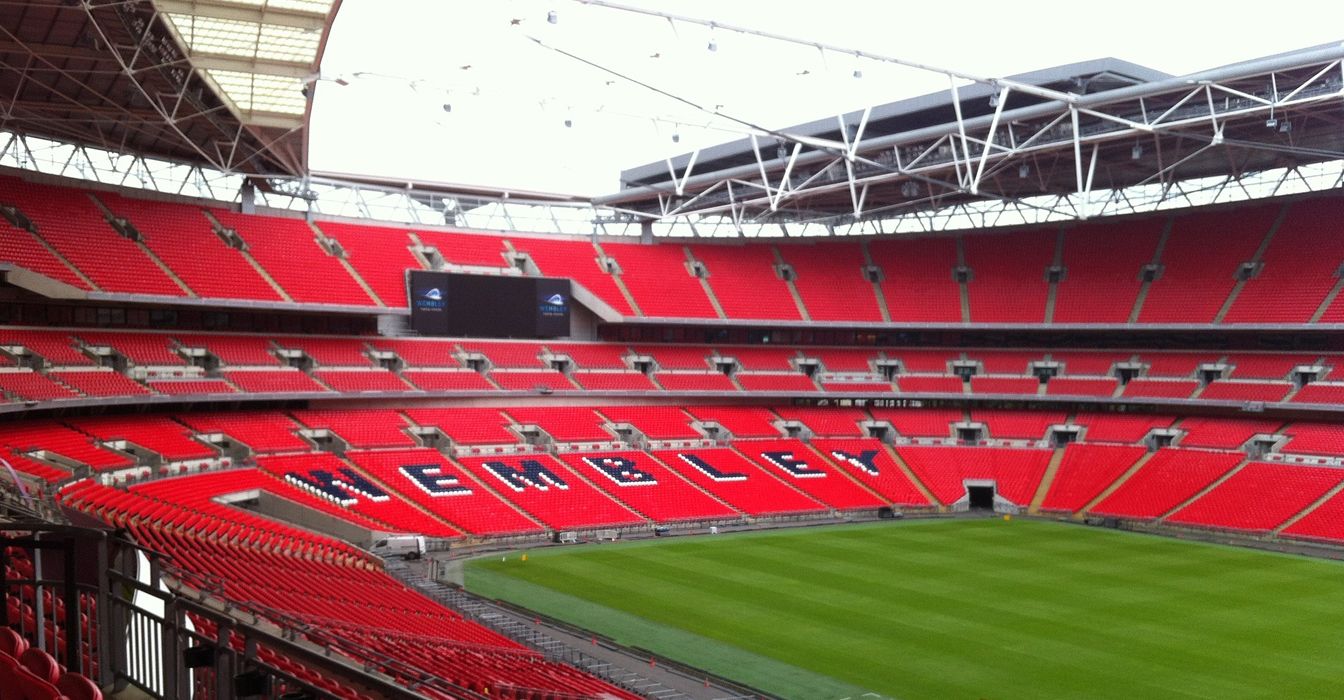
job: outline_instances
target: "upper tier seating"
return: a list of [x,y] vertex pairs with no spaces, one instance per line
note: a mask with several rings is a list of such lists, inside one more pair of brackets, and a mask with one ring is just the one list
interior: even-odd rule
[[614,276],[599,265],[597,249],[588,240],[573,240],[511,236],[509,240],[516,251],[528,253],[543,275],[550,277],[571,278],[624,316],[634,316],[634,311],[619,289]]
[[602,249],[616,260],[622,271],[622,280],[645,316],[671,318],[693,318],[712,319],[718,317],[700,281],[689,273],[686,251],[682,246],[670,244],[648,245],[602,242]]
[[1064,276],[1057,286],[1053,319],[1054,323],[1127,323],[1142,285],[1140,274],[1143,266],[1153,261],[1165,219],[1147,218],[1117,223],[1089,223],[1066,231],[1063,240],[1063,258]]
[[235,229],[248,244],[248,252],[284,290],[297,303],[373,306],[374,302],[363,290],[338,259],[330,255],[318,244],[315,232],[304,220],[256,215],[248,216],[221,210],[211,210],[215,217],[226,226]]
[[957,240],[952,238],[926,238],[910,240],[882,240],[872,242],[869,246],[870,255],[883,274],[883,280],[880,286],[892,320],[956,323],[962,321],[960,287],[953,274],[958,263]]
[[319,227],[325,235],[339,242],[346,255],[346,259],[386,307],[407,307],[406,269],[424,269],[410,250],[412,242],[404,230],[370,226],[341,222],[322,222]]
[[[1337,235],[1341,208],[1338,197],[1294,202],[1289,205],[1288,213],[1262,256],[1263,267],[1256,276],[1246,282],[1224,319],[1228,324],[1263,323],[1306,323],[1311,319],[1333,286],[1335,273],[1344,261],[1344,240]],[[1320,321],[1339,322],[1338,304],[1333,304]]]
[[[7,219],[0,217],[0,262],[9,262],[47,277],[81,290],[87,290],[91,287],[68,265],[46,247],[29,231],[14,227]],[[4,189],[4,194],[0,195],[0,205],[12,205],[16,203],[11,194],[11,188],[16,186],[19,181],[13,178],[0,177],[0,184]]]
[[694,257],[705,265],[709,273],[708,282],[727,317],[731,319],[762,319],[801,320],[801,316],[785,282],[780,278],[775,268],[777,263],[772,246],[738,246],[694,245],[689,247]]
[[[127,219],[142,234],[140,244],[118,234],[87,191],[3,177],[4,204],[14,204],[38,226],[38,236],[0,222],[0,259],[83,290],[209,299],[405,308],[404,273],[424,265],[412,251],[418,242],[435,249],[451,267],[509,269],[508,246],[529,255],[544,275],[572,278],[621,315],[635,315],[622,285],[648,317],[714,319],[719,315],[703,288],[706,282],[730,319],[801,320],[801,313],[775,267],[784,262],[797,274],[793,284],[811,320],[874,323],[884,319],[867,272],[864,246],[882,278],[878,286],[892,321],[914,323],[1044,323],[1050,284],[1045,273],[1058,257],[1063,273],[1057,284],[1051,323],[1126,323],[1139,299],[1141,268],[1156,261],[1161,272],[1147,287],[1136,321],[1140,324],[1210,324],[1227,307],[1225,324],[1303,324],[1344,322],[1344,295],[1323,308],[1344,255],[1344,245],[1328,234],[1341,205],[1331,196],[1076,225],[1067,229],[1035,228],[995,233],[864,242],[827,241],[798,245],[633,244],[494,233],[469,234],[337,221],[316,221],[322,235],[300,218],[201,209],[199,203],[158,201],[108,192],[93,193],[115,216]],[[247,250],[233,248],[213,233],[209,215],[237,233]],[[965,286],[967,309],[955,276],[961,247],[969,274]],[[689,273],[691,260],[703,263],[709,275],[703,282]],[[1247,280],[1237,282],[1241,264],[1261,263]],[[1287,212],[1258,260],[1253,260],[1282,212]],[[344,260],[327,252],[318,236],[343,250]],[[607,272],[598,261],[604,252],[620,272]]]
[[1007,234],[963,236],[966,263],[973,275],[967,285],[971,321],[979,323],[1044,323],[1049,287],[1046,278],[1046,270],[1053,263],[1057,236],[1055,230],[1037,230]]
[[497,235],[482,235],[467,233],[436,231],[420,229],[414,233],[426,246],[435,248],[443,259],[451,264],[472,267],[505,268],[513,267],[506,260],[503,239]]
[[872,284],[865,275],[866,261],[862,245],[853,243],[831,243],[826,246],[825,254],[819,254],[814,247],[792,246],[778,246],[783,261],[793,266],[796,276],[794,282],[812,321],[836,321],[855,320],[880,323],[882,318]]
[[[1211,212],[1200,212],[1176,217],[1161,254],[1162,275],[1151,283],[1138,319],[1139,323],[1211,323],[1233,289],[1239,264],[1251,260],[1279,212],[1280,204],[1261,204]],[[1238,231],[1242,235],[1228,236],[1227,231]]]
[[239,299],[273,302],[284,300],[252,266],[240,251],[229,246],[213,232],[211,223],[197,206],[123,197],[113,193],[100,192],[96,195],[117,215],[128,219],[142,235],[144,244],[197,295],[204,298]]
[[[142,294],[176,297],[186,296],[185,292],[134,242],[117,234],[88,194],[79,190],[27,183],[13,178],[2,178],[6,194],[37,227],[37,235],[104,292]],[[13,231],[6,222],[4,226],[7,232]],[[48,265],[47,271],[59,272]],[[75,284],[82,289],[88,285]]]

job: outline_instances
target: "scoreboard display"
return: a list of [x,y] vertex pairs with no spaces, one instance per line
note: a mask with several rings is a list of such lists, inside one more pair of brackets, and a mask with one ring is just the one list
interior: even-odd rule
[[416,270],[408,270],[407,285],[412,329],[424,336],[462,336],[512,338],[551,338],[568,336],[570,332],[571,285],[568,279],[482,275]]

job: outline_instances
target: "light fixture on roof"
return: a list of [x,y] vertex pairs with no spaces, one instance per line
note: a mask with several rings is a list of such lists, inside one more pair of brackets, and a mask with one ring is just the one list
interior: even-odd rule
[[671,139],[673,143],[679,143],[680,139],[679,133],[676,133],[672,134]]
[[1020,179],[1024,179],[1028,177],[1030,173],[1030,166],[1026,164],[1021,164],[1018,169],[1018,175]]
[[1142,156],[1144,152],[1143,146],[1140,144],[1135,144],[1131,150],[1131,160],[1139,160]]
[[988,104],[992,108],[997,108],[999,105],[999,98],[998,93],[992,93],[989,98]]
[[572,119],[566,118],[563,123],[566,128],[572,128],[573,124],[573,123]]
[[919,187],[914,181],[908,181],[901,185],[901,194],[906,197],[916,197],[919,193]]
[[852,75],[854,78],[858,79],[863,77],[863,74],[861,70],[857,68],[853,70]]
[[711,52],[716,52],[718,48],[716,39],[711,38],[707,45],[707,50]]
[[442,106],[442,110],[446,113],[451,113],[452,107],[450,103],[444,103]]
[[552,10],[547,13],[547,22],[554,25],[558,23],[558,15],[556,11]]
[[1266,121],[1265,124],[1266,128],[1272,129],[1277,127],[1279,123],[1275,117],[1271,115]]
[[1291,121],[1285,120],[1280,123],[1278,129],[1280,133],[1288,133],[1292,131],[1292,126]]

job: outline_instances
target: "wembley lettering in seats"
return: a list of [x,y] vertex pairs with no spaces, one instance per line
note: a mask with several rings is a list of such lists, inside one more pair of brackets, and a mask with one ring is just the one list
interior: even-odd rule
[[360,497],[376,502],[384,502],[390,500],[390,496],[376,485],[348,468],[342,468],[336,475],[326,470],[314,469],[305,474],[297,472],[287,472],[284,477],[287,482],[314,495],[347,507],[357,504]]
[[566,482],[539,462],[531,459],[523,459],[518,467],[511,466],[501,461],[488,461],[482,465],[514,492],[523,492],[529,487],[548,492],[551,486],[564,491],[569,488]]
[[462,485],[458,477],[445,473],[441,465],[431,463],[406,465],[399,467],[399,472],[408,478],[420,488],[432,497],[459,496],[472,495],[472,490]]
[[678,458],[695,468],[709,478],[717,482],[745,481],[749,477],[745,474],[734,472],[722,472],[704,460],[694,454],[688,453],[677,453]]
[[582,461],[595,469],[620,486],[658,485],[656,479],[649,473],[639,470],[634,461],[621,457],[583,457]]
[[761,456],[769,462],[796,478],[824,478],[826,473],[813,468],[804,461],[796,457],[793,452],[762,452]]
[[856,455],[850,453],[842,450],[834,450],[829,454],[838,461],[846,463],[863,472],[873,476],[878,476],[881,472],[875,463],[878,450],[862,450]]

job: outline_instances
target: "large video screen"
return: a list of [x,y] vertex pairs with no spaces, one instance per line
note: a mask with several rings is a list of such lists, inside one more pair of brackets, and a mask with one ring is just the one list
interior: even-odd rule
[[481,275],[411,270],[408,274],[408,300],[411,311],[411,327],[422,335],[463,335],[479,337],[519,338],[550,338],[568,336],[570,329],[571,292],[569,279]]

